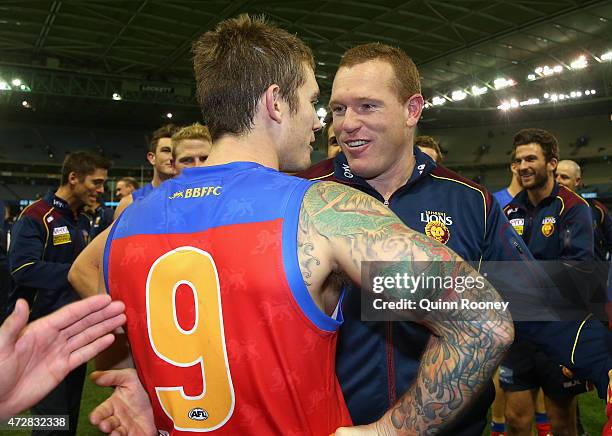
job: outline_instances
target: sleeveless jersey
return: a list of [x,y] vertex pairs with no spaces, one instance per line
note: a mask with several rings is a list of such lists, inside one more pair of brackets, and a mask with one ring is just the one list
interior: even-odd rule
[[335,373],[335,357],[337,330],[342,320],[329,317],[314,304],[303,281],[297,257],[297,230],[300,207],[304,194],[312,182],[288,176],[253,163],[240,162],[221,166],[187,169],[178,177],[166,182],[124,212],[111,230],[104,254],[104,273],[107,286],[113,298],[122,300],[126,304],[127,331],[137,372],[152,402],[157,427],[162,434],[182,435],[203,432],[224,435],[328,435],[351,422]]
[[132,192],[132,201],[134,202],[142,200],[145,197],[151,192],[155,189],[151,183],[149,183],[138,189]]

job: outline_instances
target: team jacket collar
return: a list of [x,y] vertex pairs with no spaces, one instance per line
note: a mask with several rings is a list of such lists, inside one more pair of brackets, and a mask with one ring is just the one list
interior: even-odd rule
[[522,207],[528,209],[532,209],[550,204],[551,202],[555,200],[558,195],[559,191],[559,186],[557,182],[554,183],[553,189],[550,195],[542,200],[537,206],[533,206],[529,200],[526,189],[521,191],[515,198],[511,203]]
[[[366,180],[352,173],[347,161],[346,157],[343,153],[339,153],[334,159],[334,177],[344,183],[363,186],[372,189]],[[418,149],[418,147],[414,147],[415,165],[411,176],[405,185],[400,188],[400,190],[412,185],[436,168],[436,165],[430,157]]]
[[56,196],[53,191],[49,191],[43,199],[54,208],[67,216],[74,218],[75,215],[70,207],[66,201]]

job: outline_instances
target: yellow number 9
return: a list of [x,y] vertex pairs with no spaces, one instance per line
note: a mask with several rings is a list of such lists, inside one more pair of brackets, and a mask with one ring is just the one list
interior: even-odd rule
[[[180,247],[163,255],[156,260],[149,272],[146,289],[147,321],[149,340],[154,351],[162,360],[179,367],[189,367],[199,363],[202,373],[203,392],[196,396],[187,396],[182,386],[156,387],[157,397],[163,409],[178,430],[212,431],[224,425],[232,415],[235,401],[225,343],[218,274],[213,260],[207,252],[193,247]],[[195,308],[195,324],[187,331],[181,328],[177,320],[175,296],[176,290],[182,284],[188,285],[194,294]]]

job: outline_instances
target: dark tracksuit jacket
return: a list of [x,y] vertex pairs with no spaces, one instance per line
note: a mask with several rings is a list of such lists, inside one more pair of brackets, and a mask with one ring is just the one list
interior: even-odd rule
[[113,216],[114,212],[111,208],[103,206],[99,206],[95,211],[94,215],[92,216],[83,211],[80,212],[78,218],[78,226],[82,233],[87,244],[107,228],[113,221]]
[[67,276],[72,263],[85,246],[82,234],[78,229],[76,219],[68,204],[50,192],[43,198],[33,203],[23,210],[19,218],[12,228],[11,241],[8,257],[10,271],[16,285],[9,296],[9,310],[12,310],[17,299],[25,298],[31,307],[30,321],[48,314],[61,307],[78,299],[77,295],[68,282]]
[[593,222],[593,226],[595,231],[595,243],[594,247],[596,260],[601,261],[609,261],[612,254],[612,218],[606,206],[596,200],[588,200],[588,203],[591,208]]
[[[468,261],[523,261],[532,259],[525,245],[509,225],[497,203],[485,189],[447,169],[436,165],[429,157],[415,148],[416,163],[413,173],[407,183],[392,194],[387,204],[409,228],[427,234],[437,235],[439,242],[444,243]],[[415,377],[421,354],[429,338],[428,330],[417,324],[406,322],[360,322],[360,293],[352,291],[346,295],[343,307],[345,321],[340,330],[336,370],[350,412],[355,424],[369,423],[379,419],[408,388]],[[312,180],[326,180],[339,182],[354,187],[384,202],[383,197],[365,181],[352,173],[344,155],[340,154],[333,159],[326,160],[297,175]],[[490,385],[461,420],[445,433],[456,435],[480,435],[486,419],[486,412],[494,396],[493,388]],[[568,361],[575,336],[562,333],[556,327],[530,326],[517,334],[536,335],[557,353],[562,361]],[[599,356],[592,358],[599,361],[597,380],[604,394],[607,387],[607,368],[612,368],[612,363]],[[591,340],[597,348],[605,339],[607,332],[598,331]],[[431,232],[432,226],[436,226],[438,231]],[[592,368],[585,365],[585,372]]]

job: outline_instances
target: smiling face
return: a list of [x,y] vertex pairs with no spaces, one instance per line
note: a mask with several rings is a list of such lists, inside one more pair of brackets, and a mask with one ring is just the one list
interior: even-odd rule
[[283,135],[282,145],[279,151],[279,166],[282,171],[291,172],[295,172],[303,170],[309,167],[311,163],[310,155],[313,149],[311,145],[315,140],[315,132],[321,128],[321,124],[316,112],[315,106],[319,96],[319,88],[315,78],[314,72],[308,64],[304,63],[306,81],[297,91],[298,102],[297,107],[297,111],[293,113],[289,109],[287,102],[282,101],[285,112],[287,114],[286,121],[287,121]]
[[80,204],[91,208],[94,207],[99,196],[104,193],[104,184],[107,178],[107,169],[96,168],[93,173],[85,176],[81,180],[75,173],[71,173],[69,180],[73,190],[74,195]]
[[348,67],[340,67],[334,80],[330,104],[333,115],[333,128],[339,143],[348,160],[349,165],[354,173],[366,179],[378,178],[393,171],[402,159],[408,159],[412,152],[411,147],[414,129],[421,113],[422,97],[416,94],[402,102],[395,86],[395,73],[392,66],[384,60],[371,60]]
[[538,143],[531,143],[518,146],[516,148],[514,163],[518,171],[519,181],[522,187],[526,189],[538,189],[544,186],[553,175],[557,165],[557,160],[554,158],[547,162],[542,148]]

